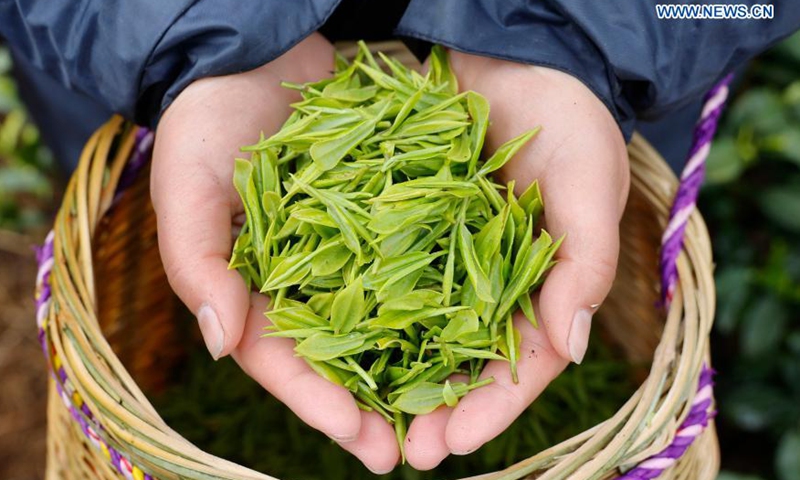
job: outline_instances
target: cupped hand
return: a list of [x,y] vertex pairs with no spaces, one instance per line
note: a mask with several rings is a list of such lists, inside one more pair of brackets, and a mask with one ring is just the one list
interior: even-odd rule
[[407,460],[413,467],[424,470],[435,467],[449,454],[465,454],[475,450],[505,430],[570,362],[581,363],[587,348],[592,315],[608,294],[614,279],[619,250],[619,224],[629,189],[629,170],[624,140],[618,126],[606,106],[581,82],[569,75],[552,69],[451,52],[451,62],[461,90],[474,90],[488,98],[491,109],[486,148],[491,152],[504,142],[539,125],[543,129],[499,174],[501,181],[515,180],[518,195],[535,179],[539,180],[545,204],[544,226],[554,238],[567,235],[557,254],[557,265],[552,269],[534,303],[541,328],[535,330],[519,312],[513,320],[522,337],[521,358],[518,364],[519,382],[513,383],[507,362],[489,362],[480,378],[494,376],[495,382],[467,394],[455,408],[442,407],[428,415],[415,418],[410,426],[404,447]]
[[373,471],[386,473],[397,463],[399,452],[393,429],[376,413],[360,412],[350,392],[316,375],[302,358],[295,357],[293,339],[259,338],[268,320],[263,316],[269,301],[264,296],[251,293],[238,273],[228,269],[234,224],[242,224],[243,206],[233,186],[234,159],[242,146],[257,143],[259,131],[271,136],[291,114],[290,103],[301,100],[297,92],[280,87],[281,80],[299,83],[314,81],[329,75],[333,69],[333,47],[318,34],[314,34],[269,64],[248,72],[199,80],[188,86],[165,112],[158,126],[151,176],[151,194],[157,217],[159,247],[170,284],[181,299],[196,316],[207,347],[215,359],[231,354],[244,371],[295,412],[302,420],[337,441]]

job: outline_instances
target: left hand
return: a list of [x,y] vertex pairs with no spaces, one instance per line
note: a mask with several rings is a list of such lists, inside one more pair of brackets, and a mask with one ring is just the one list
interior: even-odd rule
[[361,411],[348,390],[321,377],[302,359],[294,355],[295,340],[284,338],[261,338],[268,302],[264,295],[250,292],[238,272],[228,269],[234,224],[243,216],[244,208],[233,186],[234,162],[240,147],[257,141],[257,131],[272,135],[291,113],[290,103],[302,100],[298,92],[280,87],[281,80],[303,83],[326,77],[333,68],[333,46],[319,34],[314,33],[276,59],[251,71],[197,80],[187,87],[164,113],[158,127],[152,165],[151,194],[157,218],[159,248],[170,284],[181,299],[198,318],[198,324],[209,351],[215,359],[231,354],[243,370],[312,427],[331,437],[374,472],[386,472],[393,468],[400,456],[393,428],[378,413]]
[[470,453],[501,433],[531,404],[570,361],[580,364],[587,349],[592,314],[609,292],[615,275],[619,248],[619,223],[627,198],[630,180],[625,142],[619,128],[608,109],[583,83],[567,74],[548,68],[514,63],[450,51],[451,65],[459,80],[461,90],[474,90],[488,98],[491,110],[486,146],[490,153],[504,142],[540,124],[543,130],[498,174],[501,181],[516,180],[517,195],[534,179],[539,179],[545,205],[545,227],[554,238],[567,235],[556,256],[558,263],[549,274],[540,293],[533,298],[540,328],[536,329],[518,312],[513,319],[522,336],[521,357],[518,364],[519,383],[513,383],[507,362],[489,362],[480,378],[494,376],[495,382],[467,394],[455,408],[441,407],[429,415],[416,417],[410,426],[404,447],[407,460],[415,468],[425,470],[433,468],[449,455]]

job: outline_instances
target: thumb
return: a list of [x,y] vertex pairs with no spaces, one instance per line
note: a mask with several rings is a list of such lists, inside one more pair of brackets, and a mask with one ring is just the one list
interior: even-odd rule
[[223,181],[209,169],[194,163],[182,161],[185,155],[169,144],[170,139],[167,133],[156,139],[151,180],[151,195],[156,212],[159,248],[169,283],[175,292],[196,317],[205,343],[213,358],[217,359],[230,353],[240,341],[249,307],[249,290],[238,272],[228,269],[228,259],[231,249],[231,220],[233,211],[229,192],[222,189]]
[[581,195],[571,198],[551,201],[546,214],[548,227],[554,236],[567,235],[556,256],[557,263],[546,279],[539,297],[541,315],[550,340],[555,350],[564,358],[580,364],[586,354],[593,315],[610,290],[615,276],[619,252],[619,224],[621,207],[619,200],[610,194],[607,199],[591,198]]
[[582,362],[587,349],[592,322],[592,317],[609,292],[614,278],[616,262],[616,255],[608,253],[608,260],[598,261],[597,259],[587,260],[581,256],[572,257],[564,256],[550,273],[539,296],[541,313],[548,336],[555,350],[564,358],[578,364]]

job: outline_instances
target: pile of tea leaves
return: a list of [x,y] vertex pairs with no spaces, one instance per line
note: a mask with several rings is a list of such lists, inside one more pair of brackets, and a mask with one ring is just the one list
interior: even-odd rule
[[[252,158],[236,160],[234,184],[243,201],[247,220],[234,246],[230,265],[272,300],[267,336],[294,338],[297,352],[322,376],[352,391],[360,408],[378,412],[394,425],[401,446],[410,415],[426,414],[445,404],[452,407],[469,391],[492,381],[478,378],[488,360],[507,362],[515,379],[520,337],[510,317],[518,308],[536,325],[529,294],[542,283],[560,242],[536,227],[544,208],[536,181],[516,198],[513,182],[498,186],[490,175],[505,165],[537,132],[529,131],[507,142],[484,160],[482,152],[489,121],[488,100],[472,91],[460,93],[443,48],[434,47],[428,73],[424,76],[381,54],[382,68],[363,43],[353,63],[337,57],[335,75],[319,82],[285,86],[299,90],[304,100],[292,105],[294,111],[278,133],[244,149]],[[449,382],[454,373],[466,374],[467,382]]]
[[[323,434],[306,425],[285,406],[266,392],[229,358],[214,362],[199,342],[192,354],[178,370],[181,374],[165,392],[150,396],[154,406],[167,424],[204,451],[278,478],[289,480],[365,480],[377,478],[359,461]],[[436,469],[426,472],[417,471],[405,464],[381,478],[389,480],[437,480],[466,477],[502,469],[582,432],[611,417],[633,393],[637,385],[633,379],[633,368],[619,358],[618,351],[604,343],[601,337],[593,334],[584,362],[580,366],[572,365],[551,383],[542,395],[501,435],[470,455],[449,457]]]

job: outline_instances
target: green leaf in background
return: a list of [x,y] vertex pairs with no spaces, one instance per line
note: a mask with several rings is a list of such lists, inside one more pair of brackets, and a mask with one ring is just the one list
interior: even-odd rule
[[725,416],[745,431],[754,432],[763,430],[775,424],[785,424],[786,419],[791,417],[791,411],[797,407],[792,399],[788,398],[787,394],[775,386],[764,384],[757,384],[750,382],[742,382],[740,386],[728,392],[720,404]]
[[38,196],[43,196],[50,192],[52,187],[50,182],[41,171],[32,167],[24,166],[17,166],[14,168],[4,168],[0,169],[0,198],[8,195],[21,194],[30,194]]
[[785,228],[790,230],[795,233],[800,233],[800,188],[793,186],[785,186],[781,185],[771,187],[764,190],[760,195],[760,205],[762,210],[771,220]]
[[783,435],[779,443],[778,449],[776,453],[775,467],[779,480],[800,480],[800,427]]
[[713,147],[710,151],[706,164],[706,181],[710,184],[727,183],[738,179],[745,167],[745,163],[739,152],[735,141],[731,138],[722,138],[714,142]]
[[800,355],[800,330],[793,332],[789,335],[787,341],[787,345],[794,354]]
[[781,97],[776,91],[764,88],[754,88],[742,94],[730,108],[728,121],[737,127],[744,125],[753,130],[756,135],[765,136],[784,129],[788,123],[788,119],[784,111],[783,104]]
[[783,96],[784,102],[785,102],[793,120],[800,121],[800,80],[794,80],[785,90]]
[[771,53],[776,56],[780,57],[782,62],[787,63],[792,63],[800,66],[800,35],[792,35],[777,45]]
[[785,334],[785,329],[788,318],[788,313],[781,301],[771,294],[759,297],[754,304],[744,313],[740,332],[740,341],[743,354],[752,358],[757,357],[775,352]]
[[20,104],[15,83],[10,74],[12,64],[10,52],[5,48],[0,47],[0,113],[8,113],[20,107]]
[[763,140],[762,147],[765,152],[773,153],[780,158],[788,161],[800,166],[800,131],[791,127],[778,133],[768,136]]
[[0,47],[0,228],[9,229],[26,233],[33,233],[48,226],[51,221],[49,212],[55,199],[53,191],[55,182],[52,155],[42,144],[37,128],[32,124],[18,97],[15,82],[10,75],[11,65],[11,57],[7,49]]
[[[1,74],[0,75],[0,113],[6,113],[20,107],[20,103],[18,99],[15,84],[12,79]],[[0,50],[1,53],[4,50]]]
[[731,334],[737,326],[742,310],[748,299],[754,274],[751,268],[735,267],[720,268],[716,273],[715,277],[718,293],[718,305],[715,322],[716,329],[724,334]]
[[733,472],[725,471],[721,471],[718,476],[716,480],[766,480],[761,477],[753,475],[749,475],[741,474]]

